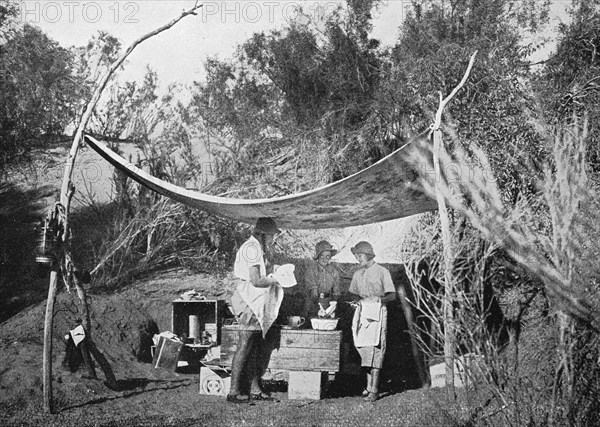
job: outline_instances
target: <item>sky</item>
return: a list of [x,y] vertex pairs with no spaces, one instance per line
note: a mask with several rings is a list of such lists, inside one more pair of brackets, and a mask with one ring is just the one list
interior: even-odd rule
[[[141,79],[147,64],[157,73],[162,86],[176,82],[188,83],[204,79],[203,62],[209,55],[224,58],[231,56],[236,46],[250,37],[253,33],[280,28],[298,13],[299,6],[318,23],[327,11],[333,10],[342,2],[335,0],[257,0],[216,0],[202,2],[203,6],[196,15],[186,17],[172,28],[142,43],[134,50],[119,77],[124,80]],[[191,8],[196,2],[187,0],[136,0],[110,0],[78,1],[74,0],[34,1],[21,1],[21,20],[39,26],[52,38],[65,47],[85,45],[98,31],[105,31],[117,37],[125,47],[142,35],[159,27],[179,15],[182,10]],[[392,45],[398,35],[399,28],[411,5],[410,0],[387,0],[373,14],[374,29],[371,37],[379,39],[384,46]],[[565,17],[564,10],[571,0],[553,0],[551,28],[555,28],[558,22]],[[540,59],[546,53],[542,52],[536,59]]]

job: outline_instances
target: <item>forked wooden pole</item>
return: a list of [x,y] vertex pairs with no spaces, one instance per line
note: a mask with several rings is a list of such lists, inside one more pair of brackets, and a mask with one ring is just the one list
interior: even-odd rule
[[[445,290],[443,302],[444,332],[444,358],[446,367],[445,372],[445,381],[449,395],[453,400],[455,397],[454,370],[455,326],[455,321],[453,311],[454,287],[452,271],[453,267],[453,252],[451,246],[451,241],[450,224],[448,212],[444,197],[438,187],[438,181],[441,175],[438,154],[434,154],[434,161],[436,181],[436,197],[438,204],[438,208],[442,235],[444,267],[444,286]],[[433,132],[434,146],[434,153],[438,153],[442,144],[441,131],[437,129]]]
[[444,196],[439,187],[442,178],[439,158],[439,154],[442,147],[442,137],[440,129],[443,111],[448,102],[452,99],[465,83],[471,71],[477,52],[472,54],[466,71],[461,81],[444,100],[440,92],[440,101],[434,123],[431,127],[434,145],[433,158],[435,173],[435,189],[439,212],[443,246],[445,293],[443,303],[444,329],[444,357],[446,368],[445,374],[447,390],[451,399],[455,399],[454,368],[455,328],[455,321],[453,311],[454,287],[452,270],[453,266],[453,253],[451,245],[450,220]]
[[43,364],[43,385],[44,411],[47,413],[53,413],[52,394],[52,365],[51,361],[52,357],[52,330],[51,330],[53,322],[54,306],[56,300],[58,281],[58,266],[55,261],[52,267],[50,277],[49,289],[45,317],[44,341]]
[[[74,137],[71,148],[66,161],[60,196],[60,204],[63,208],[59,220],[63,230],[62,239],[65,244],[70,239],[69,224],[70,201],[74,190],[72,180],[72,175],[75,162],[84,131],[90,119],[103,91],[111,77],[135,48],[144,41],[172,27],[185,17],[189,15],[195,15],[197,10],[203,6],[197,1],[194,6],[188,10],[183,11],[180,15],[161,27],[146,34],[134,41],[120,57],[114,62],[101,79],[85,109]],[[71,261],[69,256],[65,260],[65,252],[61,251],[60,258],[57,262],[56,271],[52,270],[47,303],[44,330],[43,371],[43,385],[44,407],[45,412],[53,413],[52,400],[52,371],[51,367],[52,351],[52,336],[53,318],[58,282],[58,272],[59,266]],[[87,300],[84,289],[78,286],[78,295],[84,307],[84,312],[88,314]],[[66,271],[73,271],[67,265]]]

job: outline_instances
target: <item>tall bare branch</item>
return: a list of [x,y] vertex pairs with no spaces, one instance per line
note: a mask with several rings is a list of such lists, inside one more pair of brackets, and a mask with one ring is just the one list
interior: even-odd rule
[[[61,240],[66,244],[69,240],[69,213],[71,200],[74,190],[72,182],[72,173],[78,151],[82,138],[83,132],[88,123],[104,89],[114,73],[137,46],[144,41],[172,27],[185,17],[189,15],[195,15],[197,10],[203,6],[197,2],[188,10],[184,10],[180,15],[161,27],[146,34],[134,41],[127,49],[111,66],[102,77],[91,97],[82,116],[74,137],[71,148],[66,161],[60,196],[60,205],[61,205],[59,222],[63,231]],[[73,268],[70,251],[64,248],[59,255],[60,261],[53,264],[49,287],[45,318],[44,333],[43,366],[43,388],[44,410],[48,413],[53,413],[52,400],[52,370],[51,366],[53,313],[58,283],[58,269],[61,264],[67,271],[72,272]],[[76,280],[78,295],[86,313],[88,312],[85,293]]]

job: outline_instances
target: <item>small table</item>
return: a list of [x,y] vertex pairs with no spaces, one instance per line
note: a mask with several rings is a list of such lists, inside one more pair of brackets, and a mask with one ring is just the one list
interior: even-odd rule
[[[289,370],[288,395],[289,399],[320,399],[323,381],[329,372],[339,372],[342,340],[342,331],[337,330],[327,331],[308,329],[288,329],[283,327],[273,326],[269,331],[266,337],[265,351],[262,358],[268,365],[264,368]],[[220,359],[221,365],[230,367],[237,347],[238,337],[238,325],[223,326],[221,332],[221,348]]]

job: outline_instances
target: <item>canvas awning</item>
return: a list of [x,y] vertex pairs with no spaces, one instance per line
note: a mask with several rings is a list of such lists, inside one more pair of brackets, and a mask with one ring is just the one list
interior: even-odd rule
[[107,145],[90,136],[85,136],[87,143],[105,159],[118,169],[134,180],[160,194],[184,204],[216,215],[251,224],[259,217],[273,217],[281,228],[294,229],[310,229],[339,228],[378,222],[405,217],[437,209],[436,201],[427,196],[419,189],[417,169],[408,162],[408,152],[411,146],[423,140],[420,136],[364,170],[333,183],[311,190],[291,195],[266,199],[242,199],[212,196],[174,185],[152,176],[130,163],[110,149]]

